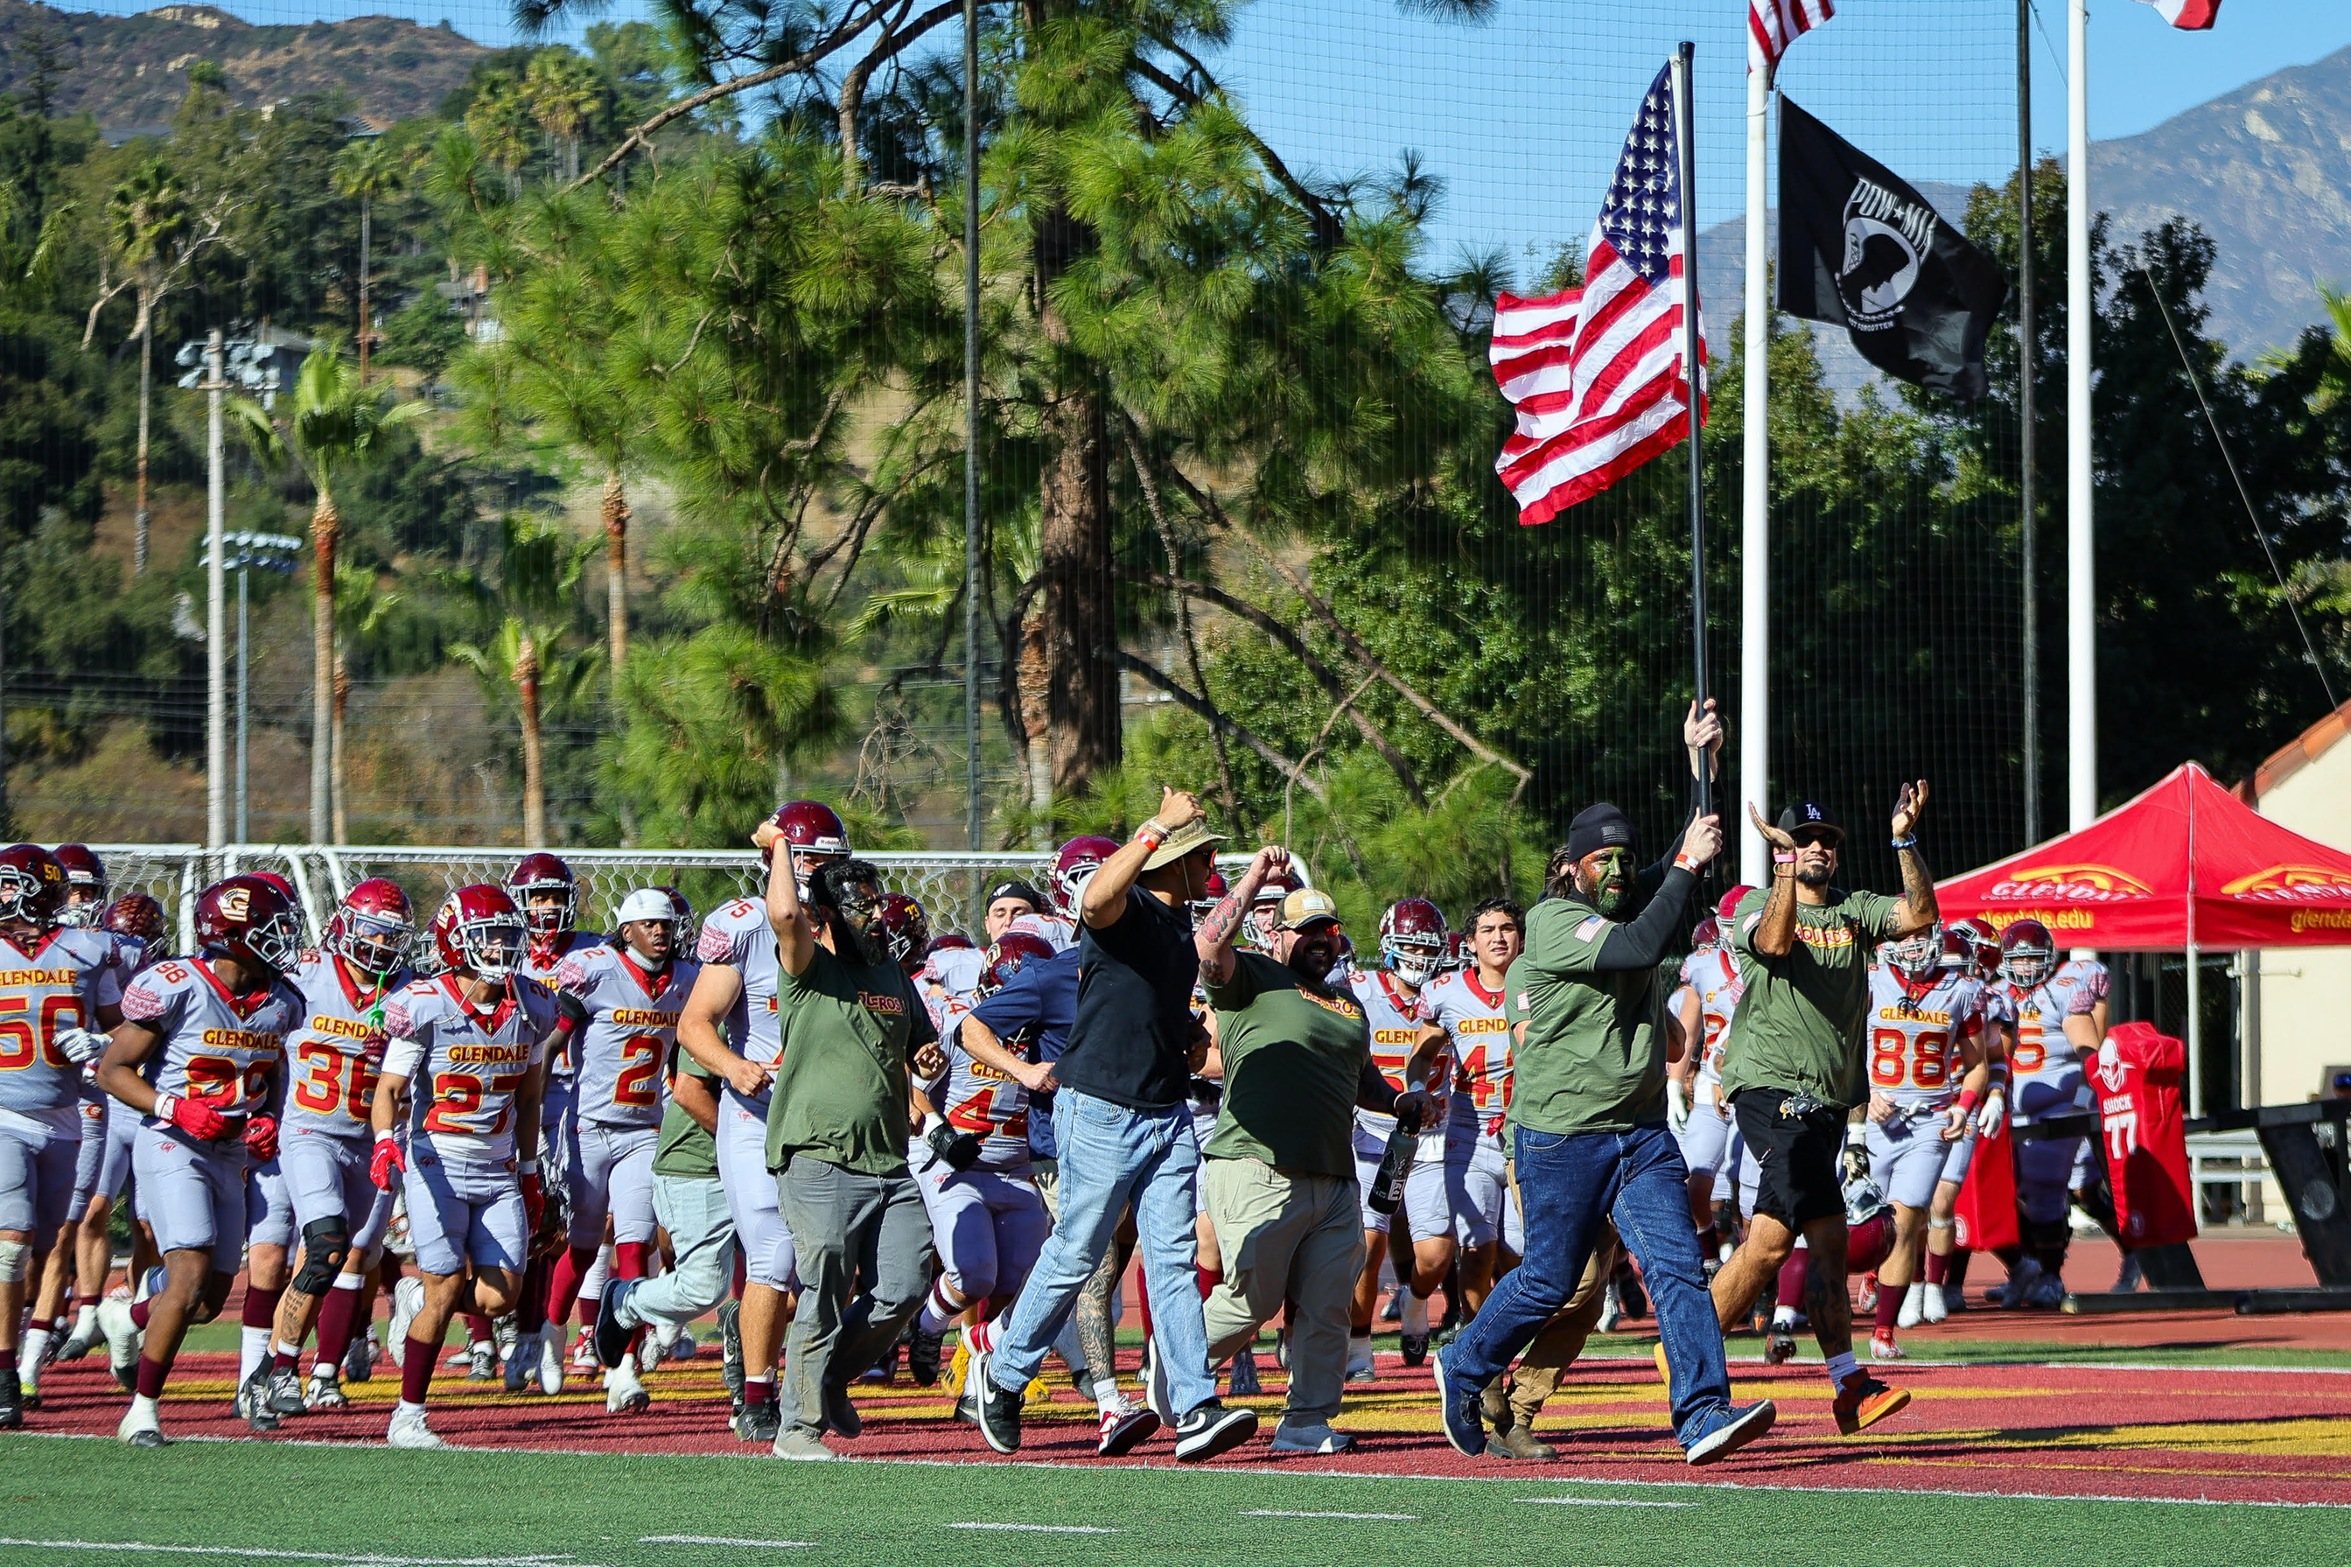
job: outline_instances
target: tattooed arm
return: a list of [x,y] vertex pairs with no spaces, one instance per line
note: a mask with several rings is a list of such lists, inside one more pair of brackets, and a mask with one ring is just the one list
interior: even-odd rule
[[[1893,938],[1901,939],[1929,929],[1939,921],[1939,909],[1934,882],[1914,842],[1897,850],[1903,885],[1904,906],[1899,912]],[[1929,792],[1926,780],[1903,785],[1891,821],[1892,836],[1897,843],[1912,839]]]
[[1220,985],[1230,979],[1235,967],[1233,944],[1242,920],[1267,878],[1287,869],[1290,857],[1285,849],[1271,844],[1259,850],[1240,880],[1200,923],[1195,931],[1195,949],[1199,959],[1199,973],[1203,984]]
[[1773,868],[1769,894],[1752,939],[1756,952],[1769,957],[1784,957],[1793,947],[1795,922],[1795,844],[1792,835],[1766,820],[1752,801],[1749,805],[1751,819],[1764,839],[1771,854]]

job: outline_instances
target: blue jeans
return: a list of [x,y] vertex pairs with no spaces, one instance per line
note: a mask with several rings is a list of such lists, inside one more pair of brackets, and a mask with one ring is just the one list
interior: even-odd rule
[[1195,1186],[1199,1158],[1186,1103],[1157,1110],[1132,1109],[1064,1087],[1056,1092],[1052,1123],[1059,1150],[1059,1217],[999,1334],[991,1374],[999,1389],[1024,1391],[1110,1245],[1124,1210],[1131,1204],[1137,1219],[1138,1255],[1147,1281],[1156,1351],[1165,1370],[1172,1408],[1179,1416],[1215,1397],[1196,1271]]
[[1515,1175],[1522,1201],[1527,1242],[1522,1263],[1498,1283],[1444,1358],[1449,1377],[1480,1391],[1497,1379],[1570,1298],[1589,1259],[1598,1220],[1607,1215],[1640,1265],[1671,1370],[1673,1424],[1684,1442],[1703,1432],[1703,1417],[1730,1405],[1725,1351],[1689,1212],[1686,1167],[1667,1127],[1662,1123],[1629,1131],[1557,1135],[1515,1127]]

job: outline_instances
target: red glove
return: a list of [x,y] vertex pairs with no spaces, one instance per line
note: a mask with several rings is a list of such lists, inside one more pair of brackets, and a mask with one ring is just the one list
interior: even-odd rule
[[210,1141],[220,1138],[227,1131],[227,1121],[219,1111],[208,1102],[182,1096],[160,1095],[156,1108],[157,1117],[199,1140]]
[[244,1145],[254,1159],[265,1162],[276,1159],[279,1151],[279,1129],[277,1119],[265,1114],[257,1114],[248,1121],[243,1136]]
[[371,1180],[379,1190],[389,1191],[393,1189],[395,1176],[405,1169],[405,1157],[402,1149],[395,1137],[387,1134],[376,1140],[370,1172]]
[[526,1209],[527,1229],[535,1235],[544,1216],[546,1201],[542,1179],[537,1170],[533,1168],[521,1172],[521,1193]]

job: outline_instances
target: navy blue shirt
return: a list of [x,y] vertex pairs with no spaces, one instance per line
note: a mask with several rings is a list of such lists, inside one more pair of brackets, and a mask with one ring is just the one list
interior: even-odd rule
[[[1016,1049],[1033,1040],[1038,1062],[1056,1061],[1065,1050],[1076,1016],[1081,953],[1074,946],[1046,961],[1025,963],[1003,988],[981,1002],[968,1016],[978,1018],[1007,1048]],[[1032,1096],[1033,1112],[1028,1119],[1030,1149],[1035,1158],[1058,1158],[1051,1120],[1051,1095]]]
[[1190,1008],[1198,971],[1189,907],[1167,904],[1140,888],[1133,888],[1121,917],[1106,926],[1081,925],[1078,1016],[1056,1075],[1066,1087],[1131,1109],[1154,1112],[1185,1104],[1190,1091],[1190,1053],[1201,1029]]

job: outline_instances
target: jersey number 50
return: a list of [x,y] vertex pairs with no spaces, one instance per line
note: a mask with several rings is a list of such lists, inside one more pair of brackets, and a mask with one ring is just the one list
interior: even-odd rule
[[31,1019],[32,1001],[28,995],[0,996],[0,1071],[22,1070],[33,1065],[37,1056],[52,1068],[67,1069],[73,1064],[57,1050],[54,1041],[59,1028],[82,1025],[81,999],[72,993],[51,994],[42,1000],[37,1024]]

